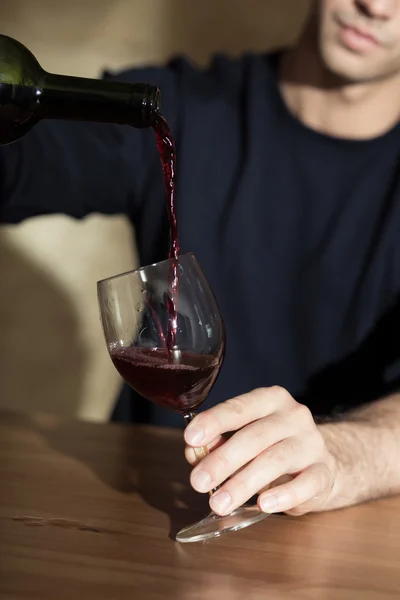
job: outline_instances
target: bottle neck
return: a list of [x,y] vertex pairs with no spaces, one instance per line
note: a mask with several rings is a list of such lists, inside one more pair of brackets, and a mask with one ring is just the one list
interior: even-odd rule
[[39,118],[99,122],[104,123],[125,124],[140,128],[148,127],[153,125],[159,108],[160,100],[159,90],[153,86],[141,83],[129,83],[100,80],[45,73],[40,86],[36,93],[36,111]]

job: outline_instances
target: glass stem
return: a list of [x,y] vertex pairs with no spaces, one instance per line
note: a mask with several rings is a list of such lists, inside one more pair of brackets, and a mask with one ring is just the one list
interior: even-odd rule
[[[209,454],[209,450],[207,446],[202,447],[192,447],[196,458],[196,465],[204,458]],[[184,415],[184,419],[187,426],[195,417],[197,413],[193,411],[188,413]],[[218,487],[212,489],[209,493],[210,497],[218,490],[220,486],[216,486]]]

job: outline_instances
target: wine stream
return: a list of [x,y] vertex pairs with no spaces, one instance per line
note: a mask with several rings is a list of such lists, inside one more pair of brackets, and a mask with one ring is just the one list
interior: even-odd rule
[[157,147],[160,157],[164,178],[164,183],[168,216],[170,231],[170,240],[169,259],[171,259],[171,267],[168,279],[168,286],[171,290],[171,296],[167,296],[168,323],[167,326],[167,336],[166,343],[169,363],[180,362],[180,353],[177,348],[176,344],[178,295],[179,285],[178,264],[180,248],[179,245],[176,210],[176,154],[174,141],[168,124],[162,116],[158,114],[153,128],[156,140]]

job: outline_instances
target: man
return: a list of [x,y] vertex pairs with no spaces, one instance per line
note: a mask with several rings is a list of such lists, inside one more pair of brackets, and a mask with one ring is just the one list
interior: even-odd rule
[[[193,447],[208,445],[212,452],[192,470],[193,488],[204,493],[227,480],[209,502],[217,514],[226,514],[257,493],[260,510],[294,514],[333,509],[400,491],[400,343],[398,339],[400,275],[400,125],[400,0],[318,0],[297,47],[272,56],[247,56],[239,60],[216,59],[208,70],[200,72],[184,61],[174,61],[168,67],[123,73],[122,80],[156,82],[162,90],[164,111],[176,136],[179,162],[178,214],[182,252],[193,251],[202,265],[220,304],[227,328],[227,352],[224,367],[210,398],[211,408],[195,418],[185,431],[188,461],[194,463]],[[80,124],[42,123],[22,141],[1,150],[2,189],[2,219],[11,223],[39,213],[64,212],[79,218],[93,211],[127,213],[134,222],[142,265],[166,257],[168,232],[159,162],[150,132],[133,132],[121,128]],[[178,424],[178,418],[136,398],[133,418],[164,424]]]

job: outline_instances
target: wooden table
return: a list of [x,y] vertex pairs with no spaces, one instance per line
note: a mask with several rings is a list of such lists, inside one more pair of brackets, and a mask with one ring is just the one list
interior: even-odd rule
[[0,600],[87,600],[157,600],[284,600],[395,600],[400,598],[400,499],[390,499],[347,510],[295,519],[283,516],[273,516],[254,526],[207,543],[179,545],[173,541],[174,532],[183,525],[202,517],[207,512],[207,499],[188,489],[189,469],[184,462],[182,433],[159,429],[68,422],[49,416],[19,416],[1,412],[0,422]]

